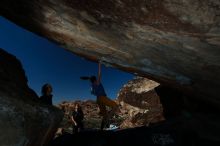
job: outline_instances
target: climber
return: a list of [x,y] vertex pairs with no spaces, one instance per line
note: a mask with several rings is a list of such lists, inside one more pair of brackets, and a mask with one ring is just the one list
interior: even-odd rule
[[49,105],[52,105],[52,99],[53,95],[51,94],[52,92],[52,86],[51,85],[47,83],[48,84],[45,84],[43,85],[41,90],[42,96],[40,98],[41,102]]
[[77,103],[76,103],[73,110],[71,118],[71,120],[73,124],[73,134],[76,133],[77,133],[83,130],[84,129],[83,118],[84,120],[84,115],[80,105]]
[[[107,97],[106,93],[103,86],[101,82],[101,62],[99,62],[98,74],[98,78],[97,80],[96,76],[86,77],[81,77],[81,79],[86,80],[90,80],[91,84],[91,94],[95,95],[97,97],[96,101],[98,105],[100,113],[99,111],[99,113],[103,118],[102,117],[101,130],[102,130],[107,126],[108,122],[108,121],[118,109],[117,103]],[[111,112],[108,112],[106,108],[107,107],[111,108]]]

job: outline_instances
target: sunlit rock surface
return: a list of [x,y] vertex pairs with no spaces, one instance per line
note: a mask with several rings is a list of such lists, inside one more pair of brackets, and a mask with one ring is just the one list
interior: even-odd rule
[[6,18],[27,29],[51,40],[63,47],[81,56],[91,60],[102,60],[108,65],[130,72],[139,74],[182,90],[184,92],[207,102],[218,108],[220,103],[219,96],[220,82],[219,84],[220,76],[220,14],[220,2],[216,0],[186,0],[182,1],[176,0],[83,0],[30,0],[32,1],[22,0],[17,1],[11,0],[1,0],[0,5],[0,14]]
[[15,57],[0,49],[0,130],[1,128],[0,137],[0,146],[41,146],[48,143],[53,137],[57,127],[62,118],[62,113],[56,108],[45,105],[40,105],[38,97],[35,92],[28,87],[27,83],[27,79],[21,64]]
[[160,104],[160,99],[156,92],[153,89],[159,85],[158,83],[153,81],[146,78],[138,77],[136,77],[132,80],[131,80],[123,86],[120,90],[118,94],[117,100],[121,106],[121,112],[123,117],[127,117],[125,119],[120,126],[120,127],[125,128],[129,128],[143,126],[148,126],[149,124],[156,123],[160,122],[164,120],[163,113],[163,108],[161,102]]

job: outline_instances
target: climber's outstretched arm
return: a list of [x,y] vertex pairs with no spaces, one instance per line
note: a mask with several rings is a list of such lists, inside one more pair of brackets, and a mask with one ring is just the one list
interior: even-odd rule
[[98,71],[98,80],[97,80],[99,84],[101,81],[101,62],[99,60]]

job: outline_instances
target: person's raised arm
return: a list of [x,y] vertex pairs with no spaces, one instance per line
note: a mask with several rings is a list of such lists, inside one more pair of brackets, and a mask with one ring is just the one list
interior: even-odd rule
[[101,61],[99,61],[98,70],[98,80],[97,80],[99,84],[101,81]]

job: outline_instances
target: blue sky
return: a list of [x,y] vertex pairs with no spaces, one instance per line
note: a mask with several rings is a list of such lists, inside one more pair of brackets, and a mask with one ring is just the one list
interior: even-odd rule
[[[0,47],[10,53],[16,56],[21,62],[28,78],[28,84],[40,97],[40,92],[41,88],[44,83],[50,83],[53,88],[53,96],[54,94],[53,102],[54,104],[58,103],[62,101],[70,101],[78,99],[91,99],[95,100],[96,97],[90,94],[90,83],[87,81],[83,81],[79,79],[80,76],[85,75],[97,75],[98,64],[94,63],[81,58],[51,42],[28,31],[12,23],[0,16]],[[102,66],[102,82],[109,97],[111,98],[115,98],[120,88],[129,80],[133,78],[133,75],[122,71],[107,67]]]

